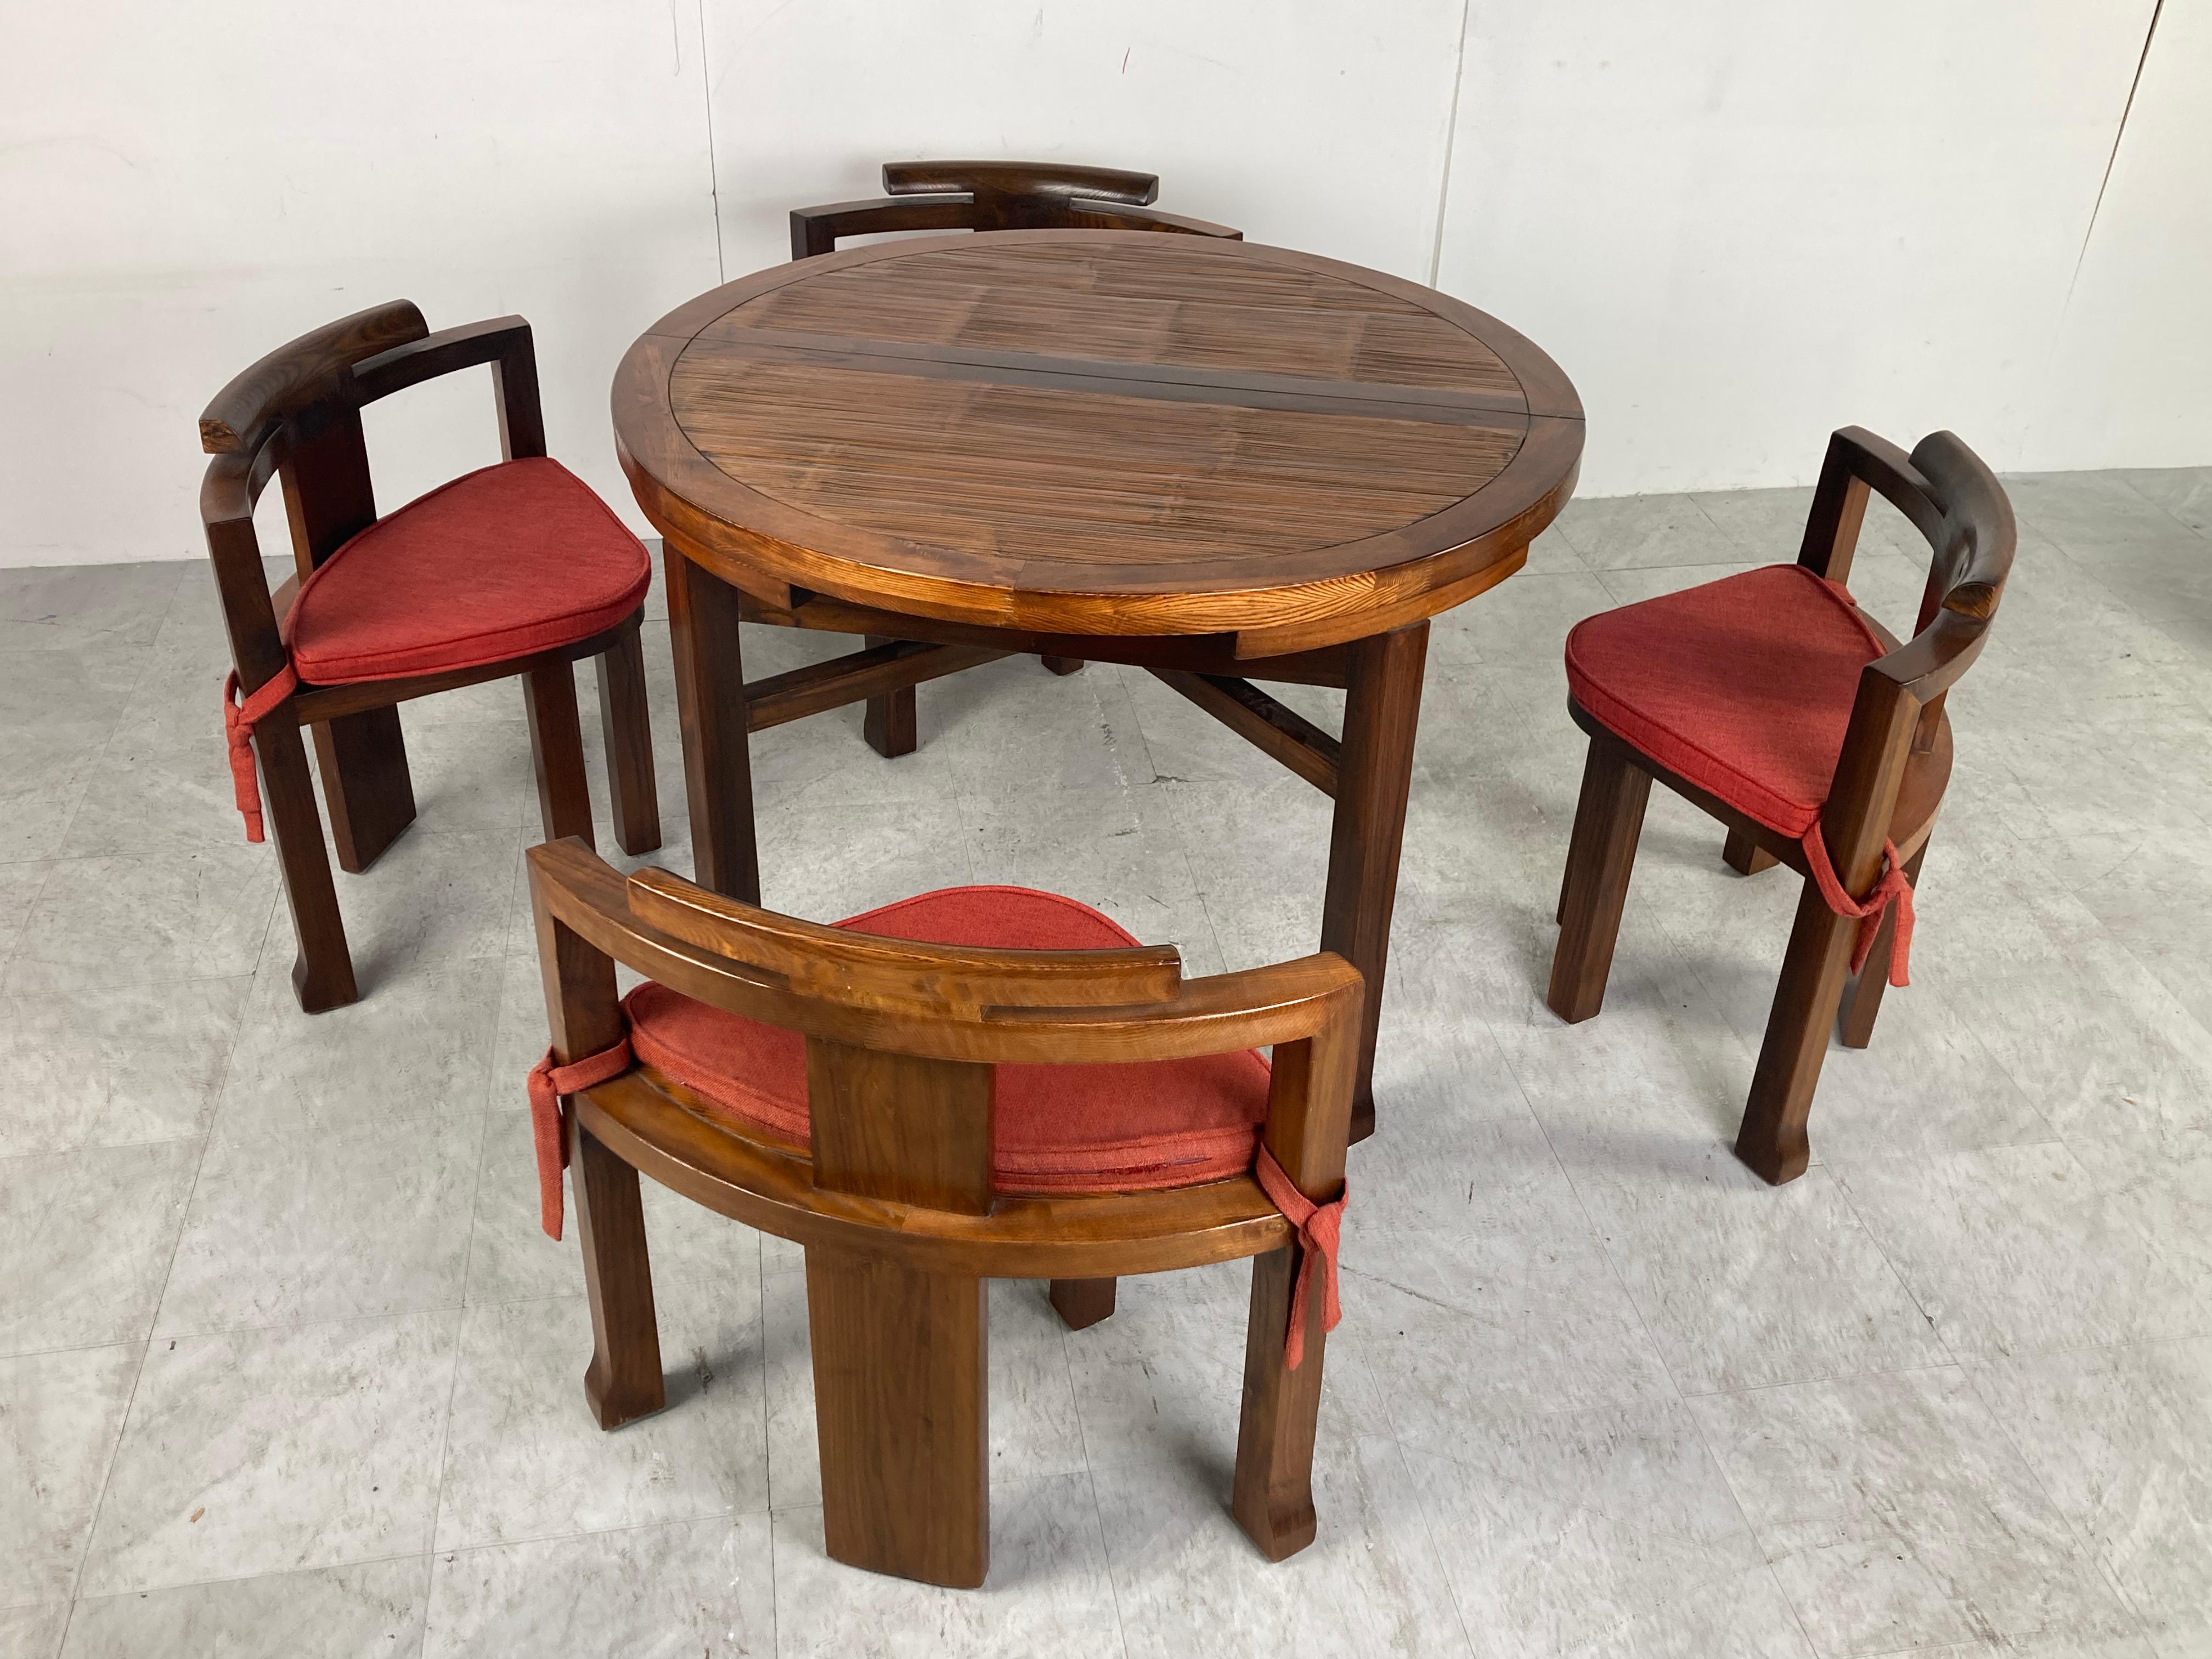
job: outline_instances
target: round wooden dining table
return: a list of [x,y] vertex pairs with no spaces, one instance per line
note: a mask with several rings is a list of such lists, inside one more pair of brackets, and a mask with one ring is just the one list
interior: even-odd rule
[[[1143,666],[1335,801],[1320,945],[1352,962],[1369,985],[1353,1133],[1371,1131],[1373,1057],[1431,618],[1509,577],[1571,492],[1583,441],[1580,400],[1562,370],[1527,337],[1468,305],[1411,282],[1310,254],[1237,240],[1086,228],[935,235],[868,246],[765,270],[679,307],[635,341],[616,374],[612,410],[622,462],[642,511],[663,536],[696,879],[727,896],[759,902],[747,733],[866,698],[870,739],[886,755],[913,747],[913,686],[1003,654],[1034,653],[1060,672],[1091,659]],[[740,620],[863,635],[858,652],[746,685],[739,656]],[[1259,688],[1271,680],[1345,689],[1342,734],[1323,732]]]

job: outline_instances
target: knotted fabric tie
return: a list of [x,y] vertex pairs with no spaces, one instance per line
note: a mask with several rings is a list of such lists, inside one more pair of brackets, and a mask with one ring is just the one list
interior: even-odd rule
[[223,714],[236,805],[244,820],[248,842],[260,843],[264,838],[262,807],[251,743],[256,722],[264,718],[295,690],[300,682],[289,662],[250,696],[240,700],[239,678],[234,670],[227,675],[223,684]]
[[1826,902],[1838,915],[1861,920],[1850,964],[1852,973],[1859,972],[1867,960],[1887,908],[1893,902],[1896,907],[1896,925],[1887,969],[1889,984],[1897,988],[1909,985],[1909,955],[1915,920],[1913,890],[1893,842],[1884,842],[1885,871],[1863,902],[1853,899],[1844,890],[1829,859],[1817,823],[1802,838],[1810,871]]
[[541,1224],[546,1234],[556,1242],[562,1237],[564,1210],[562,1174],[570,1161],[559,1103],[561,1097],[585,1090],[617,1076],[632,1066],[632,1054],[627,1036],[607,1048],[565,1066],[559,1065],[551,1048],[528,1073],[527,1085],[541,1196]]
[[1294,1371],[1302,1363],[1311,1283],[1317,1261],[1322,1271],[1322,1331],[1332,1331],[1340,1322],[1337,1255],[1346,1194],[1324,1206],[1307,1199],[1262,1144],[1259,1150],[1254,1173],[1264,1192],[1295,1228],[1303,1253],[1293,1289],[1285,1351],[1285,1364]]

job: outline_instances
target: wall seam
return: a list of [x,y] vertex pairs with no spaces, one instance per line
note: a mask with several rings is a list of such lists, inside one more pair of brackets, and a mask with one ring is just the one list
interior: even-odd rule
[[2154,0],[2143,45],[2103,173],[2069,286],[2065,304],[2069,306],[2094,237],[2094,230],[2114,170],[2124,138],[2125,128],[2148,60],[2163,6],[2163,0]]
[[701,75],[710,180],[710,191],[719,283],[728,282],[720,216],[718,167],[712,105],[714,82],[710,67],[705,0],[696,0],[701,48]]
[[1455,74],[1447,126],[1437,219],[1428,283],[1432,289],[1438,281],[1449,197],[1449,188],[1456,132],[1457,113],[1463,76],[1468,32],[1472,0],[1462,0],[1462,12],[1455,59]]

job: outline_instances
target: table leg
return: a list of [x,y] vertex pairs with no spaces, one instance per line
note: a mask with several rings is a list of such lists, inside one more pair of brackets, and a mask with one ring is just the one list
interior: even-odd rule
[[696,881],[716,891],[754,904],[761,900],[750,764],[749,738],[740,651],[738,595],[734,588],[669,546],[664,562]]
[[[896,758],[914,752],[918,745],[918,714],[915,687],[910,686],[867,699],[864,720],[864,734],[868,744],[884,758]],[[896,642],[891,636],[865,635],[864,649]]]
[[1361,971],[1366,988],[1352,1132],[1355,1141],[1374,1132],[1373,1063],[1425,667],[1429,625],[1425,622],[1358,641],[1349,647],[1349,676],[1321,948],[1339,953]]

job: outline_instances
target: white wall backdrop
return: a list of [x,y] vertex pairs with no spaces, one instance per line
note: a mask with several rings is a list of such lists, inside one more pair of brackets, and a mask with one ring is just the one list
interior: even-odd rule
[[[628,511],[605,414],[607,380],[629,338],[683,297],[784,257],[789,205],[870,192],[884,157],[955,153],[1089,160],[1160,171],[1166,206],[1443,286],[1523,327],[1575,376],[1591,417],[1585,494],[1801,483],[1830,427],[1851,419],[1905,435],[1952,425],[2002,467],[2156,465],[2211,462],[2212,0],[2167,0],[2136,85],[2154,0],[392,0],[372,10],[226,0],[186,8],[82,0],[0,9],[0,565],[194,556],[198,410],[236,368],[312,324],[398,295],[420,302],[434,325],[519,310],[536,324],[552,448]],[[495,453],[482,375],[410,394],[372,417],[380,497],[389,505]]]
[[[64,6],[9,0],[0,7],[0,563],[32,564],[198,556],[197,413],[228,377],[263,352],[318,323],[395,296],[416,300],[434,327],[518,311],[535,324],[550,447],[612,499],[629,505],[608,430],[607,386],[621,353],[643,325],[719,279],[696,5],[658,0],[387,0],[374,6],[299,5],[288,0],[71,0]],[[380,501],[394,506],[444,477],[498,458],[486,370],[381,404],[369,428]]]
[[2212,458],[2212,4],[2206,0],[2166,0],[2092,235],[2087,240],[2041,388],[2036,418],[2021,448],[2021,465],[2033,468],[2197,465]]
[[1552,351],[1579,386],[1591,424],[1583,483],[1593,494],[1797,483],[1816,470],[1827,432],[1848,420],[1897,435],[1952,427],[1997,465],[2016,464],[2049,363],[2070,278],[2142,46],[2153,0],[1855,0],[1849,5],[1726,3],[1651,6],[1644,0],[1579,0],[1575,5],[1479,6],[1469,27],[1439,284],[1510,319]]

